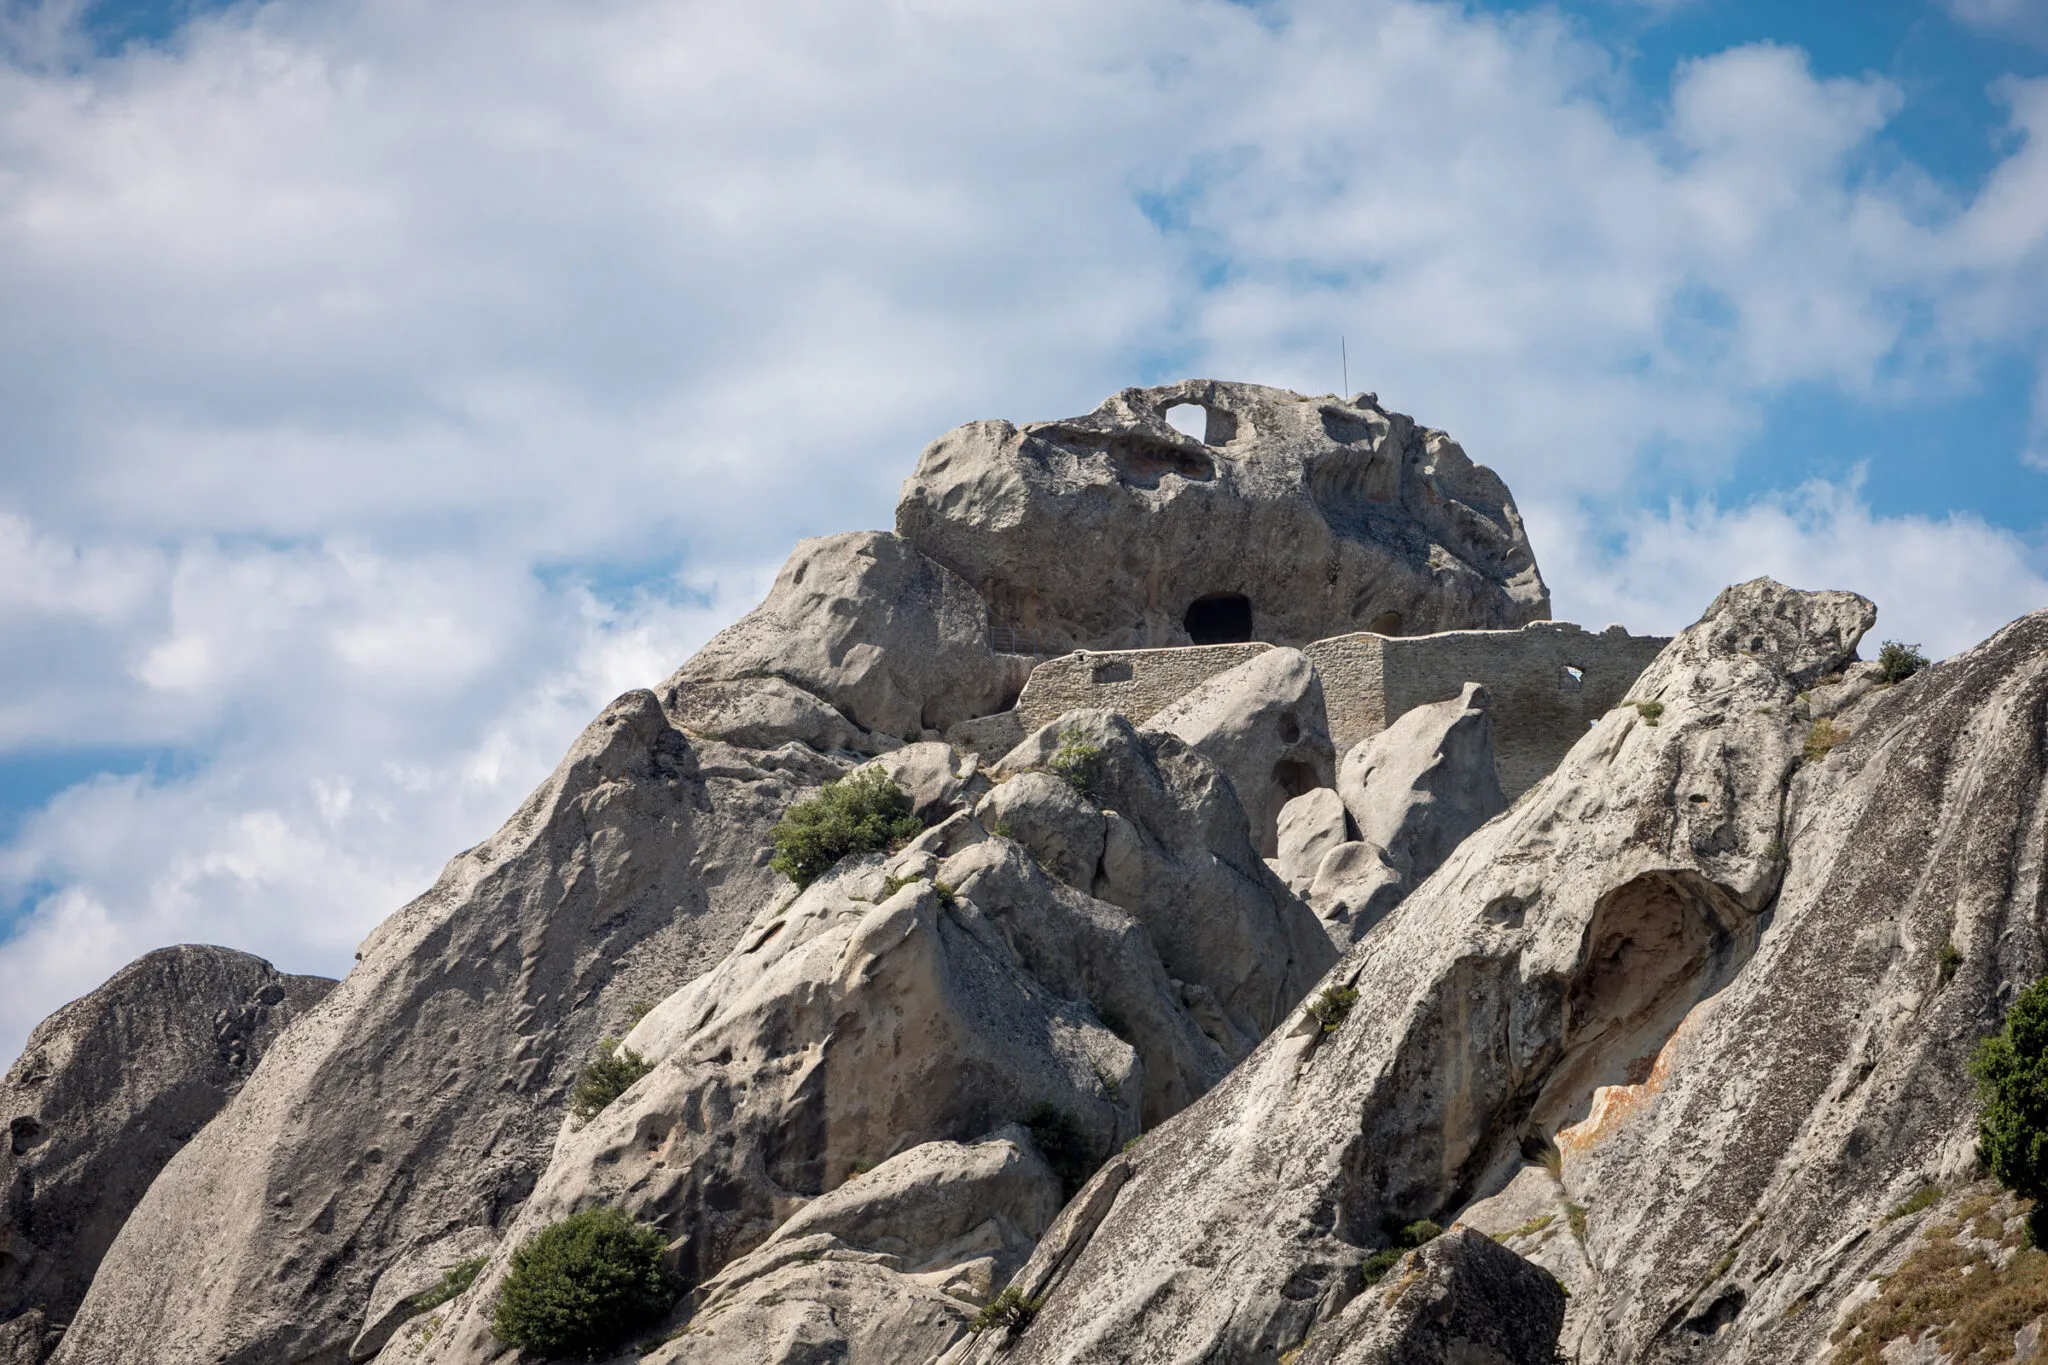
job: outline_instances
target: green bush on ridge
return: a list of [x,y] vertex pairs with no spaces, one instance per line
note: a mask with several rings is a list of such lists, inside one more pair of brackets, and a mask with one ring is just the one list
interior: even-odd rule
[[815,798],[793,805],[771,834],[776,851],[769,864],[801,888],[809,886],[844,857],[887,850],[916,835],[923,827],[912,811],[911,800],[882,769],[869,768],[825,785]]
[[675,1301],[679,1288],[662,1263],[666,1239],[655,1229],[638,1225],[618,1208],[600,1207],[578,1212],[544,1229],[514,1252],[507,1277],[493,1313],[492,1332],[505,1344],[538,1351],[551,1358],[592,1357],[618,1348],[663,1319]]

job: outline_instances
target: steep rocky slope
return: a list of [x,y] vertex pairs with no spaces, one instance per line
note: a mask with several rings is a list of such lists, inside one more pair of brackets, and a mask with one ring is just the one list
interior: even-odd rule
[[5,1365],[32,1365],[83,1298],[103,1255],[160,1170],[242,1087],[284,1028],[335,988],[331,979],[281,974],[260,958],[216,946],[182,946],[150,953],[39,1024],[0,1086],[8,1142],[0,1154],[0,1339]]
[[1277,1033],[1205,1099],[1106,1169],[1076,1202],[1099,1211],[1042,1241],[1020,1283],[1049,1302],[1007,1357],[1021,1361],[1271,1360],[1328,1330],[1359,1291],[1359,1267],[1402,1221],[1461,1218],[1530,1251],[1572,1288],[1563,1348],[1580,1362],[1782,1361],[1823,1356],[1840,1310],[1903,1254],[1912,1224],[1884,1217],[1913,1188],[1970,1172],[1975,1111],[1963,1060],[2015,990],[2042,973],[2044,721],[2048,721],[2048,614],[2023,619],[1984,645],[1892,689],[1830,684],[1875,614],[1850,594],[1798,594],[1761,580],[1729,591],[1643,675],[1634,705],[1611,714],[1517,807],[1473,836],[1327,978],[1360,994],[1334,1033],[1305,1018]]
[[603,1031],[622,1031],[634,1001],[658,1001],[716,960],[772,884],[762,862],[769,828],[794,795],[846,766],[798,745],[756,752],[689,738],[673,725],[651,692],[625,695],[586,729],[556,772],[493,838],[456,857],[433,888],[373,932],[347,980],[280,1040],[255,1078],[169,1166],[121,1231],[56,1358],[61,1363],[339,1361],[375,1353],[373,1296],[417,1292],[495,1237],[531,1191],[562,1119],[564,1092]]

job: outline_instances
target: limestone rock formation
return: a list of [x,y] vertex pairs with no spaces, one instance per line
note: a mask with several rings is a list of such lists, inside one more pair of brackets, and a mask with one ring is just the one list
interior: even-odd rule
[[25,1320],[0,1334],[20,1337],[0,1362],[39,1361],[43,1333],[70,1321],[107,1249],[160,1170],[240,1090],[280,1032],[336,985],[326,978],[282,975],[260,958],[217,946],[180,946],[151,952],[39,1024],[0,1087],[9,1140],[0,1161],[0,1324]]
[[1169,734],[1140,733],[1114,713],[1077,710],[1042,728],[1001,759],[993,770],[1000,779],[1047,767],[1072,736],[1097,752],[1087,776],[1092,796],[1104,819],[1103,851],[1090,893],[1127,911],[1146,926],[1167,970],[1182,983],[1211,1035],[1232,1059],[1244,1054],[1275,1025],[1335,956],[1312,914],[1271,874],[1250,842],[1246,817],[1231,784],[1212,763]]
[[[1610,713],[1520,805],[1473,836],[1325,979],[1357,997],[1281,1028],[1221,1084],[1093,1184],[1116,1192],[1086,1238],[1045,1238],[1021,1277],[1050,1299],[1007,1357],[1020,1363],[1274,1358],[1341,1314],[1355,1295],[1356,1269],[1400,1223],[1429,1216],[1448,1223],[1464,1204],[1501,1187],[1553,1138],[1596,1270],[1596,1293],[1574,1293],[1565,1344],[1588,1362],[1657,1359],[1658,1341],[1684,1351],[1732,1319],[1703,1282],[1723,1247],[1776,1271],[1753,1348],[1723,1331],[1719,1359],[1805,1359],[1816,1327],[1782,1315],[1837,1240],[1881,1198],[1852,1175],[1874,1147],[1936,1159],[1968,1125],[1966,1103],[1926,1109],[1910,1087],[1864,1083],[1928,1047],[1955,1048],[1954,1035],[1928,1037],[1900,1005],[1926,997],[1892,977],[1925,936],[1870,937],[1866,972],[1843,915],[1886,924],[1921,895],[1972,921],[1954,928],[1984,956],[1985,993],[1949,997],[1980,1016],[2003,952],[2026,975],[2040,970],[2039,940],[1992,949],[2008,898],[2037,895],[2038,872],[1940,838],[1959,819],[2001,830],[2015,858],[2043,762],[2030,725],[1990,720],[2036,714],[2033,690],[2048,687],[2047,617],[2016,626],[1981,662],[1918,681],[1920,697],[1948,694],[1946,712],[1888,696],[1913,762],[1869,766],[1870,729],[1816,777],[1800,766],[1802,725],[1788,714],[1806,684],[1846,664],[1875,611],[1850,593],[1797,593],[1761,579],[1730,590],[1656,661],[1637,686],[1658,722],[1633,705]],[[1861,856],[1836,864],[1853,809],[1893,830],[1880,875],[1871,870],[1869,827],[1856,832]],[[1929,887],[1925,870],[1952,848],[1956,875]],[[1781,896],[1787,833],[1796,883]],[[1976,781],[1932,784],[1932,765]],[[1830,850],[1802,863],[1802,838]],[[1761,1211],[1764,1232],[1737,1235]]]
[[[1473,464],[1448,436],[1381,407],[1372,396],[1316,399],[1256,385],[1197,380],[1160,388],[1123,390],[1087,416],[1025,425],[983,420],[958,428],[927,447],[897,506],[897,534],[973,586],[988,604],[1000,636],[1021,651],[1044,654],[1255,639],[1294,645],[1362,629],[1397,635],[1461,628],[1513,628],[1548,616],[1548,598],[1511,495],[1491,470]],[[1208,413],[1206,440],[1185,436],[1166,421],[1167,410],[1189,403]]]
[[932,1359],[945,1349],[1020,1266],[1065,1200],[1061,1182],[1036,1151],[1026,1130],[1013,1125],[978,1143],[933,1142],[914,1147],[809,1203],[753,1252],[733,1263],[703,1288],[700,1306],[682,1333],[643,1359],[651,1365],[723,1365],[736,1359],[772,1365],[803,1365],[825,1358],[848,1365],[887,1365]]
[[1291,799],[1282,809],[1276,821],[1276,856],[1268,862],[1299,896],[1306,893],[1324,857],[1340,844],[1351,842],[1348,813],[1339,794],[1331,787],[1320,787]]
[[[988,609],[972,587],[895,535],[862,531],[801,541],[762,604],[716,637],[678,671],[669,688],[689,694],[682,684],[772,677],[823,700],[859,728],[913,741],[963,720],[1000,710],[1014,700],[1024,681],[1023,661],[998,657],[990,648]],[[808,728],[830,731],[829,717],[821,717]],[[787,737],[808,740],[810,733],[791,728]]]
[[1249,821],[1255,846],[1267,857],[1276,854],[1279,810],[1290,800],[1310,790],[1331,785],[1335,775],[1335,755],[1329,735],[1320,680],[1308,657],[1295,649],[1275,648],[1212,678],[1144,722],[1145,729],[1172,734],[1211,760],[1230,780]]
[[1381,1282],[1357,1296],[1335,1319],[1318,1329],[1296,1359],[1299,1365],[1554,1365],[1566,1304],[1564,1291],[1553,1277],[1482,1234],[1456,1226],[1398,1261]]
[[343,1361],[368,1326],[382,1273],[435,1258],[442,1243],[495,1239],[531,1189],[562,1119],[565,1091],[602,1032],[621,1029],[634,1000],[658,1001],[714,960],[773,885],[764,864],[770,826],[793,796],[843,768],[804,748],[756,752],[684,737],[648,691],[619,698],[583,733],[554,774],[493,838],[453,859],[434,887],[372,933],[348,979],[274,1044],[257,1076],[166,1168],[117,1237],[56,1358],[63,1365],[255,1365],[287,1360]]
[[1328,849],[1316,866],[1305,895],[1342,945],[1353,943],[1444,861],[1455,847],[1508,805],[1495,772],[1491,720],[1485,688],[1468,682],[1456,699],[1415,707],[1346,754],[1338,774],[1337,791],[1360,839]]

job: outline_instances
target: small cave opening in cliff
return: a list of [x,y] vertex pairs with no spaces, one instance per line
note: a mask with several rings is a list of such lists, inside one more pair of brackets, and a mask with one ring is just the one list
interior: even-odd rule
[[1252,638],[1253,622],[1252,606],[1248,598],[1240,594],[1220,593],[1202,596],[1191,603],[1184,617],[1184,627],[1194,645],[1211,645],[1249,642]]

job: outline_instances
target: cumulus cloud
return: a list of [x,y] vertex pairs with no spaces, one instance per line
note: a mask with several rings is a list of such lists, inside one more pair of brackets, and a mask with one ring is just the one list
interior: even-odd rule
[[[2048,294],[2041,201],[2048,85],[2010,84],[2011,144],[1981,193],[1959,200],[1876,147],[1904,95],[1884,79],[1818,79],[1797,50],[1750,46],[1688,63],[1653,116],[1629,107],[1614,58],[1547,10],[1499,17],[1417,0],[906,5],[675,6],[650,0],[243,3],[186,23],[167,43],[94,54],[69,2],[0,7],[0,628],[0,752],[115,744],[179,751],[179,767],[105,776],[56,796],[0,847],[0,892],[23,916],[0,949],[0,1054],[40,1015],[154,943],[204,937],[251,947],[296,970],[343,970],[354,939],[506,814],[610,694],[655,680],[755,595],[796,536],[888,523],[893,492],[922,443],[962,419],[1075,413],[1124,384],[1205,372],[1331,390],[1343,335],[1358,385],[1456,434],[1523,496],[1564,611],[1679,624],[1752,563],[1847,583],[1864,574],[1940,649],[1963,621],[1937,595],[1969,586],[1934,570],[1937,549],[1996,555],[2017,600],[2038,581],[2024,545],[1976,522],[1876,519],[1849,488],[1812,488],[1728,510],[1703,497],[1777,393],[1814,384],[1884,403],[1968,389],[1988,356],[2036,356]],[[1861,536],[1930,547],[1917,577]],[[1655,514],[1625,511],[1677,483],[1689,499]],[[1615,514],[1631,529],[1612,554],[1588,548]]]
[[2035,0],[1945,0],[1947,9],[1956,20],[1966,26],[1997,35],[2017,37],[2037,44],[2048,45],[2048,12]]

